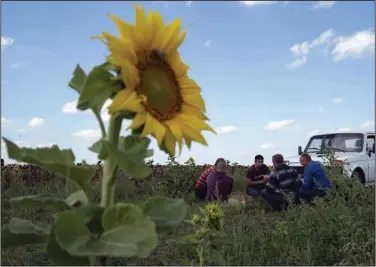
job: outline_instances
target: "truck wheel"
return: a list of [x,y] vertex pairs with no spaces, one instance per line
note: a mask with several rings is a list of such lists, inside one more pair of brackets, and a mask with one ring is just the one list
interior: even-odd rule
[[356,179],[360,181],[363,184],[365,184],[365,177],[363,171],[359,169],[357,169],[352,173],[351,177],[352,179]]

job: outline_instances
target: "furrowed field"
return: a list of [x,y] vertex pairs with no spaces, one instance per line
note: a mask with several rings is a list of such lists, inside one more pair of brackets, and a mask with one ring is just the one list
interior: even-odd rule
[[[230,165],[229,170],[235,180],[235,186],[232,196],[236,200],[224,206],[224,222],[225,242],[219,248],[224,256],[223,264],[230,265],[375,265],[375,186],[365,186],[356,181],[345,179],[335,167],[330,168],[330,177],[336,186],[329,195],[328,199],[315,201],[315,206],[304,205],[291,208],[280,214],[271,212],[261,199],[248,201],[243,205],[239,203],[244,199],[246,166]],[[207,166],[197,166],[192,162],[180,165],[171,160],[167,165],[152,165],[153,175],[143,180],[131,180],[119,174],[116,190],[116,201],[141,202],[149,197],[158,195],[185,199],[189,206],[188,220],[197,211],[200,204],[195,201],[193,190],[193,182]],[[52,213],[41,210],[19,210],[10,208],[9,201],[12,197],[42,193],[51,193],[65,197],[76,189],[73,184],[65,183],[63,179],[32,165],[7,165],[2,167],[2,203],[2,225],[8,223],[11,217],[25,218],[34,221],[52,222]],[[182,236],[193,232],[192,226],[183,222],[174,232],[166,233],[159,237],[159,245],[148,259],[110,259],[106,265],[185,265],[187,261],[196,257],[195,246],[176,242]],[[1,265],[54,265],[47,259],[43,246],[32,245],[2,250]],[[94,166],[96,170],[93,179],[97,201],[99,202],[101,166]]]

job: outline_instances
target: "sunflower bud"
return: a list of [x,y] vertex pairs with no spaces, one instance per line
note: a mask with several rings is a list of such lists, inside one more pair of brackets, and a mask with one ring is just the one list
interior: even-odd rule
[[192,219],[193,223],[197,225],[200,224],[201,220],[200,216],[196,214],[194,215],[193,215]]

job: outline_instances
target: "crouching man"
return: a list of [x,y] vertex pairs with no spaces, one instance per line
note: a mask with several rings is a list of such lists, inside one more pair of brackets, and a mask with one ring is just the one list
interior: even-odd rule
[[295,169],[292,168],[285,164],[283,156],[280,154],[275,154],[272,158],[274,168],[271,173],[268,181],[266,185],[264,190],[261,191],[261,195],[268,204],[270,204],[274,211],[281,211],[288,207],[287,196],[290,192],[294,192],[294,203],[298,203],[297,193],[299,186],[299,178],[298,174]]
[[326,195],[327,189],[331,188],[332,184],[326,175],[324,168],[321,163],[316,161],[312,161],[311,156],[305,153],[300,156],[300,162],[304,169],[304,180],[302,185],[299,191],[299,198],[304,200],[305,202],[310,203],[316,197],[322,197]]

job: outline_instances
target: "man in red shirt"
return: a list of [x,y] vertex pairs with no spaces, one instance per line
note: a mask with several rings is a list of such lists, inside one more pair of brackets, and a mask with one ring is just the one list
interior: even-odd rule
[[205,199],[207,192],[207,179],[209,176],[211,174],[215,172],[216,172],[216,166],[217,166],[219,162],[226,162],[225,159],[221,158],[218,158],[213,166],[210,167],[203,172],[197,180],[195,184],[195,193],[196,197],[200,200],[205,200]]
[[247,193],[249,196],[256,197],[260,195],[261,190],[263,190],[269,178],[270,170],[268,166],[264,164],[264,159],[262,155],[256,155],[255,158],[254,164],[250,167],[248,169],[246,174],[247,188]]

